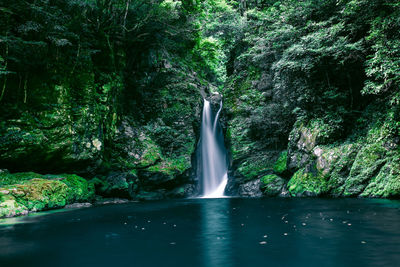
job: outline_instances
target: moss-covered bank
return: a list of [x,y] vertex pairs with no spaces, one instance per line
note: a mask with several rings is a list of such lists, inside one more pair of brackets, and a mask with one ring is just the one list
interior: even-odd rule
[[51,175],[42,175],[30,172],[28,173],[17,173],[13,174],[2,172],[0,175],[0,217],[10,217],[24,215],[30,212],[61,208],[69,204],[83,202],[93,202],[95,195],[94,186],[83,178],[76,175],[69,174]]
[[[270,157],[265,157],[259,161],[274,167],[264,169],[252,168],[253,172],[251,177],[242,172],[241,166],[230,179],[240,183],[239,188],[252,180],[260,180],[260,189],[265,196],[291,196],[295,197],[314,196],[349,197],[400,198],[400,149],[392,134],[388,131],[393,123],[391,115],[391,108],[375,113],[375,107],[369,106],[348,137],[340,140],[335,140],[333,131],[328,127],[322,127],[322,119],[315,119],[307,121],[299,121],[295,123],[289,137],[287,150],[282,151],[275,163],[271,164]],[[253,157],[263,157],[264,154],[253,150]],[[242,158],[240,166],[245,165],[249,158]],[[243,181],[243,176],[250,179]]]

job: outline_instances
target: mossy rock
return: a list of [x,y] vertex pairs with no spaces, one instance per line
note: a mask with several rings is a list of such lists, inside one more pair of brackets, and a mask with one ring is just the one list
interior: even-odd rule
[[131,171],[127,172],[112,172],[105,176],[100,176],[93,179],[88,182],[93,185],[95,189],[96,194],[104,197],[121,198],[131,198],[130,192],[136,188],[137,184],[137,176],[136,171]]
[[285,180],[277,175],[273,174],[268,175],[264,176],[261,179],[261,183],[260,187],[264,195],[269,196],[275,196],[279,195],[282,191],[286,182]]
[[361,147],[361,145],[357,143],[345,143],[338,146],[319,146],[314,149],[313,153],[316,158],[316,167],[319,172],[326,177],[329,177],[328,185],[329,193],[334,196],[342,196],[344,189],[344,184],[349,175],[351,168],[358,153]]
[[20,184],[9,186],[10,193],[15,199],[19,203],[27,207],[29,211],[38,211],[47,209],[63,207],[67,204],[67,194],[68,186],[60,181],[35,178],[23,184],[19,185]]
[[164,158],[162,161],[155,165],[151,166],[147,169],[147,171],[154,172],[159,172],[166,175],[182,174],[185,171],[191,168],[191,161],[189,156],[180,156],[182,157],[174,158]]
[[90,183],[85,179],[77,175],[71,174],[63,174],[62,177],[66,177],[60,181],[67,185],[68,189],[67,190],[67,201],[68,203],[79,202],[89,202],[93,200],[95,196],[95,194],[94,185]]
[[328,184],[326,178],[322,174],[315,170],[309,172],[304,168],[297,171],[292,177],[289,181],[287,185],[289,193],[293,196],[319,196],[328,193]]
[[281,174],[287,171],[287,156],[288,154],[286,150],[284,151],[282,151],[278,159],[275,163],[273,169],[275,173],[280,174]]
[[0,191],[0,218],[7,217],[12,217],[16,216],[25,215],[28,213],[28,209],[24,206],[18,203],[15,199],[11,198],[4,199]]
[[273,171],[274,163],[270,158],[261,154],[256,157],[252,157],[248,158],[240,164],[240,165],[237,169],[237,170],[245,179],[245,181],[248,181],[253,180],[263,174],[270,172],[270,173]]
[[351,168],[350,173],[348,178],[345,182],[343,196],[356,196],[362,193],[367,186],[370,180],[377,176],[381,168],[386,162],[386,157],[385,159],[386,152],[385,148],[379,143],[374,144],[367,144],[359,151]]
[[382,167],[378,175],[372,179],[361,195],[363,197],[377,197],[392,198],[396,198],[400,197],[400,158],[396,158],[388,162]]
[[42,175],[31,172],[24,172],[12,174],[4,172],[2,173],[0,173],[0,187],[3,186],[8,185],[15,184],[19,183],[20,184],[25,182],[34,178],[42,178]]
[[160,147],[155,144],[155,142],[148,137],[140,136],[142,137],[138,139],[141,141],[142,153],[138,161],[135,162],[136,166],[140,168],[147,167],[156,164],[161,158],[161,152]]
[[76,202],[87,202],[93,200],[94,196],[94,188],[93,184],[89,184],[85,179],[76,175],[65,174],[61,175],[42,175],[34,173],[19,173],[15,174],[9,174],[7,181],[20,182],[18,183],[5,185],[0,188],[0,216],[7,217],[21,215],[31,212],[63,207],[68,204]]
[[99,137],[101,121],[104,116],[95,116],[95,114],[88,114],[89,106],[79,106],[74,103],[60,103],[54,104],[54,99],[51,103],[43,104],[48,108],[35,111],[31,110],[20,113],[17,119],[4,120],[4,123],[0,127],[0,165],[7,166],[12,169],[21,169],[21,162],[23,162],[23,168],[30,170],[44,170],[48,171],[61,170],[72,170],[76,172],[86,173],[95,169],[100,161],[104,146],[103,140]]

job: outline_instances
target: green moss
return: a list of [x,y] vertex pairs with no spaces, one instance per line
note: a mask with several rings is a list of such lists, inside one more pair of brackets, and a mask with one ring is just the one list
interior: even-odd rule
[[341,144],[340,146],[332,147],[323,147],[324,152],[321,158],[317,159],[317,168],[320,171],[329,178],[328,186],[331,195],[336,196],[342,196],[344,190],[344,186],[345,182],[349,175],[352,166],[358,153],[362,146],[356,143],[348,143],[346,144]]
[[365,144],[360,151],[359,151],[351,168],[349,176],[345,182],[344,196],[355,196],[361,194],[367,186],[369,181],[377,175],[380,169],[385,163],[386,159],[385,160],[386,151],[380,142],[375,144]]
[[287,186],[289,191],[292,196],[317,196],[328,193],[328,189],[327,182],[324,176],[317,172],[316,173],[308,172],[304,168],[297,171],[292,177],[289,181]]
[[270,161],[270,158],[266,157],[265,158],[263,154],[258,157],[251,157],[247,159],[241,163],[237,170],[242,175],[245,177],[245,180],[251,180],[256,178],[261,175],[267,171],[272,171],[273,167],[273,161]]
[[392,198],[400,196],[400,158],[396,157],[390,161],[385,164],[381,169],[377,176],[372,179],[361,195],[363,197],[377,197]]
[[160,160],[161,156],[161,152],[160,147],[155,144],[153,140],[152,140],[148,137],[144,137],[139,141],[141,141],[142,153],[140,159],[135,162],[136,166],[139,167],[146,167],[156,163],[156,162]]
[[4,188],[9,191],[9,195],[13,197],[15,201],[24,206],[30,211],[36,211],[43,210],[49,208],[64,207],[67,203],[67,191],[68,187],[63,183],[57,180],[50,180],[39,178],[35,178],[23,184],[9,185]]
[[[13,184],[9,184],[0,188],[0,198],[1,202],[0,209],[0,216],[15,216],[25,214],[29,211],[37,211],[62,207],[75,202],[82,202],[91,201],[94,197],[94,188],[93,184],[89,184],[86,180],[76,175],[70,175],[66,174],[60,175],[49,175],[45,176],[33,173],[18,173],[16,174],[9,174],[9,181],[20,182]],[[23,180],[18,180],[20,178]]]
[[[18,203],[15,199],[10,198],[8,199],[0,199],[0,214],[0,218],[7,217],[11,217],[15,216],[24,215],[28,213],[28,209],[24,206]],[[1,192],[0,194],[0,198],[1,198]]]
[[261,179],[261,184],[260,186],[262,191],[264,195],[269,196],[276,196],[280,194],[285,184],[285,180],[278,176],[274,174],[270,174],[270,175],[263,176]]
[[68,188],[67,191],[67,201],[68,203],[79,202],[83,202],[92,201],[94,198],[94,185],[83,178],[73,174],[63,174],[62,173],[61,178],[65,178],[60,180],[62,183],[66,184]]
[[273,168],[276,173],[280,174],[284,173],[287,169],[287,152],[286,150],[282,152],[281,153],[278,159],[275,163]]
[[24,172],[22,173],[17,173],[13,174],[7,173],[0,173],[0,187],[2,186],[20,183],[24,183],[24,182],[34,178],[40,178],[43,176],[42,175],[31,172]]
[[182,173],[191,167],[191,162],[189,157],[187,156],[180,156],[182,157],[174,158],[167,158],[163,160],[159,163],[155,165],[148,168],[147,170],[154,172],[160,172],[167,175],[171,175],[179,173]]
[[332,116],[326,115],[324,119],[320,118],[314,119],[309,121],[307,128],[311,129],[313,131],[316,144],[325,144],[335,140],[335,136],[336,137],[339,135],[342,130],[342,120],[340,116]]
[[164,110],[162,114],[159,115],[163,118],[163,121],[167,123],[167,124],[172,123],[176,120],[178,116],[183,116],[187,115],[187,116],[192,113],[192,110],[190,106],[185,103],[182,103],[176,102]]
[[185,188],[184,187],[180,187],[177,191],[177,194],[182,194],[183,195],[185,191]]

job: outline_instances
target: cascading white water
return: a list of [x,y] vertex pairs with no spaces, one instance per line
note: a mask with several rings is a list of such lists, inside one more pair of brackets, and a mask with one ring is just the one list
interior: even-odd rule
[[223,135],[218,124],[219,116],[222,109],[222,100],[220,103],[220,107],[215,117],[214,117],[211,109],[210,102],[204,99],[204,104],[202,118],[200,144],[200,160],[199,164],[200,180],[202,183],[202,197],[207,198],[214,198],[223,197],[225,188],[228,180],[227,173],[227,165],[226,150],[224,144]]

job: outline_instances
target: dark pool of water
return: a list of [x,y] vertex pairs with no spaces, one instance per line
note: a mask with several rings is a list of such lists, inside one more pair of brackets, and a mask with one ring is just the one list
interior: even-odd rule
[[14,219],[3,220],[0,225],[0,266],[75,266],[223,266],[399,266],[400,258],[400,202],[383,200],[337,199],[195,199],[140,203],[133,203],[103,206]]

